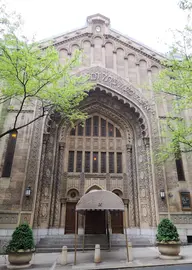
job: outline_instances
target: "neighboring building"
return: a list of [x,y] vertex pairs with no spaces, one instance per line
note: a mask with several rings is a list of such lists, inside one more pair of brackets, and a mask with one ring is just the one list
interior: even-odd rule
[[[1,175],[0,184],[0,234],[4,236],[10,234],[19,222],[26,221],[32,225],[38,237],[49,234],[65,234],[74,233],[75,211],[75,205],[82,195],[94,189],[106,189],[115,193],[123,199],[127,213],[129,235],[139,238],[141,235],[153,241],[155,237],[155,229],[160,219],[170,215],[172,220],[179,227],[183,241],[191,240],[192,234],[192,217],[190,197],[192,170],[191,163],[185,159],[176,162],[170,161],[165,168],[152,162],[153,154],[157,149],[160,141],[159,119],[165,117],[169,108],[166,99],[156,103],[153,91],[144,89],[146,84],[151,85],[153,79],[161,68],[160,60],[164,57],[134,40],[121,34],[110,28],[110,20],[99,14],[87,17],[87,26],[76,31],[53,38],[54,43],[60,54],[60,60],[64,62],[66,57],[70,57],[76,49],[83,49],[86,56],[83,60],[83,66],[75,72],[82,74],[88,74],[95,87],[81,105],[82,110],[90,114],[83,128],[78,122],[73,130],[63,122],[58,125],[49,117],[42,119],[19,131],[17,136],[0,139],[0,148]],[[85,227],[82,218],[78,221],[79,234],[83,233],[84,228],[86,233],[105,233],[106,229],[104,212],[91,212],[87,214]],[[111,227],[113,233],[123,233],[123,218],[120,212],[112,212],[111,217]],[[2,108],[1,113],[1,128],[6,129],[10,124],[16,111]],[[34,106],[23,109],[20,121],[24,124],[31,119],[36,112]],[[31,191],[30,197],[25,195],[26,191],[29,186]]]

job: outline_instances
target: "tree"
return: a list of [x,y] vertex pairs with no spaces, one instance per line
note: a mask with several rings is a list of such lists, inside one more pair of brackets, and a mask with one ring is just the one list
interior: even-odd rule
[[157,96],[163,94],[172,109],[161,122],[163,142],[156,156],[158,160],[165,160],[171,156],[179,158],[183,152],[192,152],[192,115],[191,113],[192,105],[192,38],[191,12],[192,2],[190,1],[184,0],[180,2],[180,8],[187,12],[187,17],[188,23],[182,31],[176,31],[174,37],[175,37],[175,41],[165,61],[163,61],[163,68],[153,85],[154,88],[157,92]]
[[[87,77],[73,75],[73,69],[80,64],[80,52],[78,51],[69,59],[65,61],[64,65],[59,63],[59,54],[55,47],[51,44],[45,46],[36,42],[29,42],[26,37],[21,36],[20,28],[21,24],[19,16],[15,15],[14,20],[11,20],[9,15],[5,12],[5,8],[1,6],[1,12],[3,9],[3,15],[0,19],[1,30],[0,47],[0,104],[6,104],[10,110],[14,109],[16,112],[13,124],[8,130],[4,131],[0,134],[0,138],[12,132],[20,129],[43,117],[50,111],[59,113],[61,117],[73,122],[78,119],[84,119],[86,115],[78,109],[79,103],[84,99],[91,86]],[[24,124],[20,124],[19,118],[23,109],[31,105],[36,107],[37,113],[33,119]],[[17,101],[17,106],[13,107],[8,105],[13,99]]]

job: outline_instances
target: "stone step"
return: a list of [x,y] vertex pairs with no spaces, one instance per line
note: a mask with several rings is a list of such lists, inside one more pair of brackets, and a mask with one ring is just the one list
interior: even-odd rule
[[[36,246],[36,252],[61,252],[61,250],[63,246],[67,246],[69,251],[75,250],[74,249],[74,244],[75,236],[73,235],[61,235],[53,236],[49,235],[44,238],[41,238],[39,242]],[[108,240],[107,235],[85,235],[85,247],[84,245],[85,250],[92,250],[95,248],[95,244],[100,244],[101,248],[105,250],[108,249]],[[125,247],[126,245],[125,235],[121,234],[119,235],[111,235],[111,246],[112,248],[116,248]],[[152,246],[152,245],[148,239],[143,237],[133,238],[133,239],[129,237],[129,241],[131,241],[133,246],[135,247],[139,247]],[[83,242],[83,235],[78,235],[77,240],[77,248],[78,250],[82,250]]]

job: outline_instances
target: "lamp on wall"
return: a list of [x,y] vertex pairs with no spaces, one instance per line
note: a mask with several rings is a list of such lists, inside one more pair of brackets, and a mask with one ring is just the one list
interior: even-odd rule
[[32,187],[28,186],[25,191],[25,195],[26,197],[30,197],[31,193],[31,188]]
[[165,191],[166,190],[162,189],[160,191],[160,196],[163,201],[165,198]]

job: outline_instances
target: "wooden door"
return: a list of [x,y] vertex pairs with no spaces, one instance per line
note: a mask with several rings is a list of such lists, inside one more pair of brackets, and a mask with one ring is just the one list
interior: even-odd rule
[[88,234],[106,234],[106,232],[105,211],[88,211],[86,212],[86,216],[85,233]]
[[112,233],[123,233],[123,212],[121,211],[111,211],[111,221]]
[[67,203],[66,206],[66,216],[65,229],[65,233],[68,234],[74,234],[75,232],[75,211],[76,203]]

